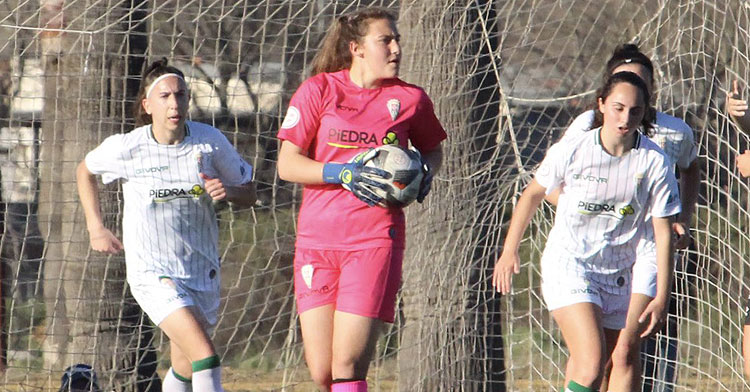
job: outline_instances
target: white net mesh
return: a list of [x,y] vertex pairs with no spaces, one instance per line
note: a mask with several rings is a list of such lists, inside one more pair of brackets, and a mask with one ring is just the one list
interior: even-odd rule
[[[546,1],[331,1],[275,0],[235,1],[173,0],[169,1],[7,0],[0,2],[0,143],[4,228],[2,240],[2,339],[6,369],[0,381],[7,390],[57,389],[64,368],[79,361],[93,365],[104,389],[155,390],[154,370],[163,375],[168,359],[167,341],[139,312],[124,283],[123,257],[105,257],[91,252],[75,188],[75,165],[106,136],[133,129],[130,107],[144,62],[165,56],[186,72],[192,89],[191,118],[219,127],[257,171],[259,204],[251,210],[226,210],[220,213],[223,289],[219,323],[213,337],[225,367],[225,388],[231,391],[312,390],[304,360],[292,293],[292,259],[299,188],[279,181],[275,173],[276,133],[289,98],[304,77],[315,50],[332,17],[364,5],[382,5],[398,12],[404,50],[403,79],[426,88],[448,133],[445,165],[426,204],[408,207],[409,240],[397,321],[384,335],[370,371],[370,387],[376,390],[548,390],[562,386],[566,353],[559,334],[541,300],[538,259],[554,212],[547,205],[535,216],[524,243],[522,272],[508,298],[492,294],[489,277],[515,200],[545,152],[571,120],[587,106],[613,47],[635,39],[656,63],[657,109],[684,119],[694,128],[703,177],[694,227],[695,244],[678,275],[675,377],[668,380],[678,390],[741,391],[749,387],[742,379],[740,349],[742,310],[748,291],[748,184],[734,170],[734,156],[748,147],[748,137],[731,125],[723,109],[725,92],[733,78],[748,86],[749,5],[746,1],[665,0],[642,2],[574,0]],[[121,220],[121,197],[117,186],[101,187],[104,219],[114,229]]]

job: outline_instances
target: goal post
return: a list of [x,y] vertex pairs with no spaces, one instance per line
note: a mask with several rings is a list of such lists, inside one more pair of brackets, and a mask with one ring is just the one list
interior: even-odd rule
[[[407,248],[396,322],[386,327],[368,376],[371,389],[383,391],[547,391],[562,386],[567,350],[542,298],[539,260],[555,211],[545,203],[534,217],[522,243],[522,265],[511,295],[500,296],[491,290],[491,276],[516,200],[544,155],[574,117],[589,107],[607,59],[617,44],[636,41],[655,64],[655,108],[685,120],[694,130],[702,176],[699,202],[691,228],[695,245],[680,255],[687,266],[677,272],[676,340],[662,341],[677,350],[676,377],[667,381],[678,390],[738,391],[750,387],[742,377],[741,338],[743,311],[750,289],[750,185],[735,169],[734,157],[750,148],[750,137],[731,124],[724,107],[726,91],[735,79],[750,99],[750,4],[744,0],[660,0],[656,1],[336,0],[174,1],[6,0],[0,2],[0,168],[5,229],[0,241],[2,265],[2,339],[7,348],[7,369],[0,377],[3,390],[50,390],[57,387],[66,366],[90,361],[103,387],[121,390],[149,390],[147,372],[163,374],[168,365],[168,340],[136,311],[124,281],[123,257],[103,257],[90,251],[71,172],[86,151],[112,133],[127,132],[135,123],[128,112],[143,64],[165,56],[185,73],[191,92],[190,118],[217,126],[255,169],[259,200],[253,209],[228,208],[219,212],[222,295],[218,324],[212,336],[224,367],[225,390],[306,390],[314,388],[305,365],[292,288],[294,242],[301,187],[281,181],[276,174],[277,132],[292,94],[309,72],[310,63],[331,20],[341,14],[369,4],[388,8],[398,14],[403,55],[401,77],[426,89],[449,136],[444,144],[445,162],[425,203],[407,207]],[[122,220],[122,194],[116,186],[102,189],[108,218],[115,227]],[[132,355],[127,366],[105,358],[110,351]]]

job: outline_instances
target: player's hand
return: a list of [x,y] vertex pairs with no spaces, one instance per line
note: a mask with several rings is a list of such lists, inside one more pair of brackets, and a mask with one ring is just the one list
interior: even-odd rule
[[732,116],[738,118],[744,116],[748,108],[747,101],[742,99],[739,91],[738,82],[734,79],[732,90],[727,93],[726,106],[727,112]]
[[123,245],[109,229],[103,227],[97,230],[89,232],[90,243],[93,250],[100,252],[111,254],[117,253],[123,249]]
[[216,178],[212,178],[208,176],[203,173],[199,173],[200,177],[204,180],[204,188],[207,194],[215,201],[219,201],[224,200],[227,196],[227,191],[223,183],[220,179]]
[[746,150],[743,154],[736,156],[736,166],[740,173],[744,177],[750,177],[750,150]]
[[431,168],[429,164],[423,157],[421,153],[413,148],[410,150],[416,152],[420,158],[423,176],[420,185],[419,192],[417,198],[417,202],[422,203],[431,190],[432,180],[433,182],[434,173]]
[[510,293],[512,285],[512,275],[520,273],[520,259],[517,252],[505,252],[504,250],[495,265],[492,280],[492,285],[496,291],[502,294],[506,294]]
[[383,182],[391,177],[389,173],[381,169],[365,166],[367,162],[377,156],[378,152],[372,148],[367,151],[359,154],[346,163],[328,163],[324,165],[323,172],[323,179],[326,183],[341,184],[343,188],[350,191],[358,198],[367,204],[372,207],[381,202],[384,199],[375,193],[376,188],[386,190],[388,185]]
[[663,325],[667,317],[668,303],[669,299],[663,300],[657,297],[649,303],[638,319],[640,326],[645,326],[645,328],[641,334],[641,338],[647,337],[659,331]]
[[673,238],[673,242],[675,249],[683,249],[687,248],[690,244],[692,239],[690,233],[689,229],[685,223],[681,222],[673,222],[672,225]]

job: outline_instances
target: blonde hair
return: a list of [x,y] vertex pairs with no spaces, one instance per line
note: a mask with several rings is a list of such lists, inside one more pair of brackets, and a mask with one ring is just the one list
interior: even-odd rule
[[366,35],[371,21],[385,19],[395,24],[396,18],[389,10],[372,7],[359,10],[337,17],[328,30],[317,53],[312,61],[311,76],[325,72],[334,72],[350,68],[352,61],[352,57],[348,47],[351,41],[362,42],[362,38]]

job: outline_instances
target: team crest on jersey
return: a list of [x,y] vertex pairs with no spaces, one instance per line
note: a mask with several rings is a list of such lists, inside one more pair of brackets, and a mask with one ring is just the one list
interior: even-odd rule
[[667,140],[665,136],[661,135],[657,135],[659,136],[655,136],[655,140],[654,140],[659,147],[663,150],[665,149],[666,144]]
[[395,121],[399,114],[400,110],[401,102],[397,99],[391,99],[387,101],[387,107],[390,115],[393,121]]

